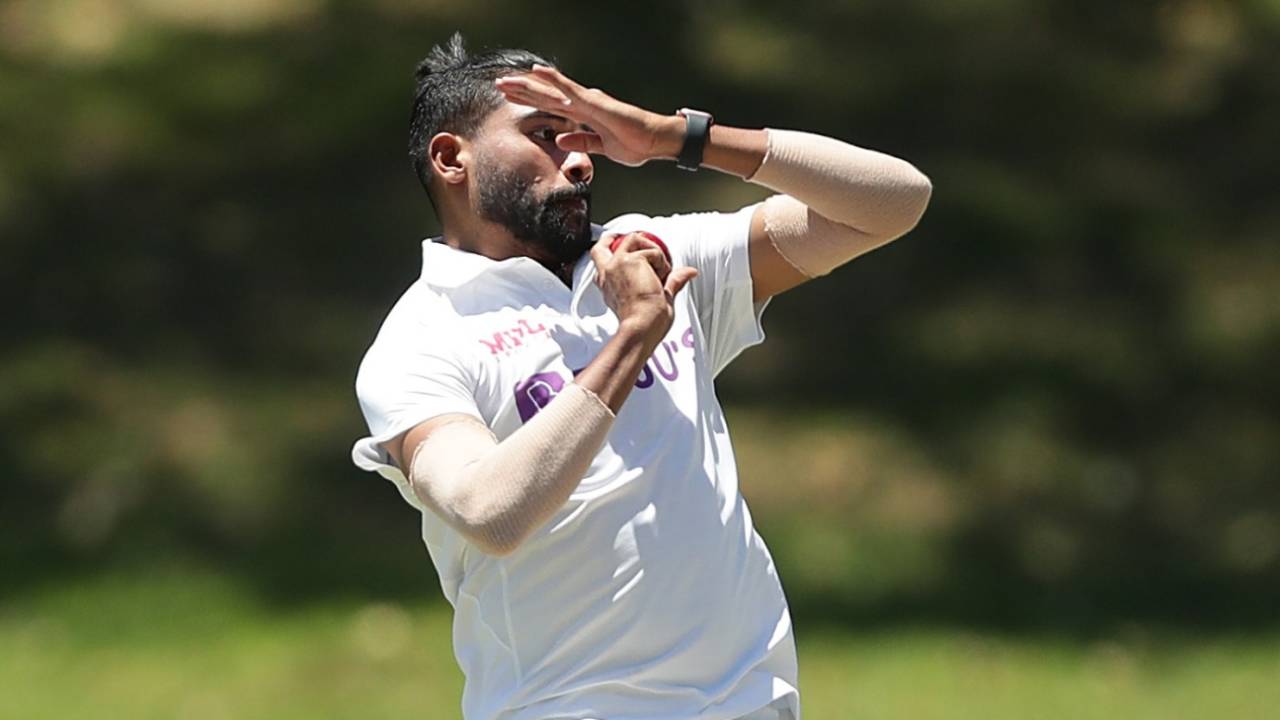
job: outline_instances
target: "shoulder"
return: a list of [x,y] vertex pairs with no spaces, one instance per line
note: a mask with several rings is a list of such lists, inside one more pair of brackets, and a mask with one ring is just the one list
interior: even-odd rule
[[718,229],[731,230],[748,225],[751,217],[760,203],[754,203],[733,211],[703,211],[652,216],[641,213],[628,213],[612,218],[603,225],[604,232],[609,233],[625,232],[635,230],[661,228],[680,234],[699,234]]
[[603,225],[605,232],[622,232],[659,227],[681,232],[695,230],[707,218],[717,214],[713,212],[697,212],[695,213],[679,213],[667,215],[649,215],[641,213],[626,213],[613,218]]
[[759,203],[755,203],[733,211],[704,211],[655,216],[638,213],[630,213],[617,216],[603,225],[605,233],[621,233],[642,230],[654,233],[664,240],[674,253],[678,254],[683,261],[695,264],[706,255],[745,247],[749,239],[752,219]]
[[362,395],[376,391],[390,381],[420,365],[425,356],[446,361],[456,344],[457,318],[446,299],[419,279],[409,287],[390,310],[361,361],[356,380],[357,394]]

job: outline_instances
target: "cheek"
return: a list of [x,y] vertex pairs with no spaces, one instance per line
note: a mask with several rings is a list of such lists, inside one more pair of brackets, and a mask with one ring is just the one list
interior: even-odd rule
[[545,148],[529,142],[515,160],[520,164],[520,172],[527,177],[534,178],[536,184],[542,184],[555,176],[559,170],[555,153],[548,153]]
[[494,173],[518,177],[527,181],[540,195],[545,192],[544,186],[549,185],[557,172],[557,168],[552,157],[542,148],[530,141],[518,140],[514,142],[506,142],[491,146],[476,160],[486,166],[480,175],[486,175]]

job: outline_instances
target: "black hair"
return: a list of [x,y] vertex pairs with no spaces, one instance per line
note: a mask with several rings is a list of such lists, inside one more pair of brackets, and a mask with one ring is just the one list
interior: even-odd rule
[[519,49],[486,50],[474,55],[468,55],[462,35],[456,31],[447,43],[435,46],[417,68],[415,74],[416,87],[410,116],[408,151],[413,169],[435,207],[430,185],[432,170],[427,153],[431,137],[440,132],[467,134],[475,131],[489,114],[503,103],[502,95],[494,86],[494,79],[531,70],[534,64],[553,65],[530,51]]

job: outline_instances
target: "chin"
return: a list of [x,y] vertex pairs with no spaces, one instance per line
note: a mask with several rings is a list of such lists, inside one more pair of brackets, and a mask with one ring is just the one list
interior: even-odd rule
[[579,234],[583,234],[590,235],[591,219],[589,210],[571,215],[566,225]]

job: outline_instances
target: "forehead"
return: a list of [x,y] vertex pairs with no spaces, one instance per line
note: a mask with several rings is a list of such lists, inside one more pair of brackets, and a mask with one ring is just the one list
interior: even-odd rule
[[540,110],[531,106],[515,103],[504,99],[502,103],[491,113],[484,123],[487,129],[515,128],[524,122],[543,120],[576,126],[577,124],[565,117]]

